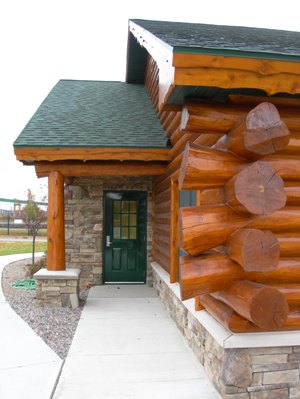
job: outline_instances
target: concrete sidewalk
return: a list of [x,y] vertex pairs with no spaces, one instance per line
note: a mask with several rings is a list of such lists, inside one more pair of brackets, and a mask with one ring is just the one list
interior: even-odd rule
[[202,368],[193,355],[174,323],[167,314],[160,300],[152,289],[144,285],[118,286],[96,286],[91,289],[58,383],[53,398],[58,399],[126,399],[217,399],[221,398],[206,377]]
[[[62,361],[44,342],[11,308],[5,300],[2,291],[2,286],[0,286],[0,399],[49,399],[58,376],[62,365]],[[0,277],[4,267],[8,264],[15,261],[31,257],[31,254],[22,254],[18,255],[0,256]]]

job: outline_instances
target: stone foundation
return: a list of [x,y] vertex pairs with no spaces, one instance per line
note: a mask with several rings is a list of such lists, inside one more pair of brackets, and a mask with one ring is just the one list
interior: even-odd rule
[[45,269],[40,269],[34,276],[36,283],[36,305],[39,307],[64,307],[77,308],[79,305],[79,283],[80,269],[71,269],[63,271],[49,271]]
[[[175,322],[180,330],[187,340],[189,345],[204,368],[208,376],[217,388],[224,399],[300,399],[300,381],[299,376],[300,354],[300,332],[245,334],[234,334],[226,330],[204,310],[199,312],[194,312],[194,300],[180,301],[179,284],[170,284],[168,274],[157,264],[153,262],[153,285],[166,307],[168,312]],[[264,346],[257,346],[261,342]]]
[[103,199],[105,191],[144,191],[148,192],[147,217],[147,283],[151,284],[151,269],[150,265],[151,259],[152,237],[152,181],[151,177],[79,177],[66,181],[65,194],[65,240],[66,266],[72,268],[77,268],[81,270],[80,281],[81,286],[97,285],[102,284],[102,276],[103,272],[102,263],[102,257],[103,237],[102,233],[103,223]]

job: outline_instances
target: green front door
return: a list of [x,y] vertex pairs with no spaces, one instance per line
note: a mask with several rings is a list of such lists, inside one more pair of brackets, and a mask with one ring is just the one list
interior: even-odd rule
[[104,198],[104,283],[145,283],[146,279],[146,243],[147,221],[147,194],[144,192],[133,192],[106,192]]

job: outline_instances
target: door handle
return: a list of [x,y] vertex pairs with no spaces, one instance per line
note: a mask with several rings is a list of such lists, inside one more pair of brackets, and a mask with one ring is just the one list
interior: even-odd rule
[[110,240],[110,236],[106,236],[106,246],[109,247],[111,246],[112,242]]

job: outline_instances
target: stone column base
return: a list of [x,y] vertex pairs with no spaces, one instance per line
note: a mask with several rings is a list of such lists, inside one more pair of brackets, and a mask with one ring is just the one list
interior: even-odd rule
[[33,276],[36,281],[36,306],[41,307],[62,307],[77,308],[79,305],[79,283],[80,269],[69,269],[61,271],[52,271],[45,269],[41,269]]

